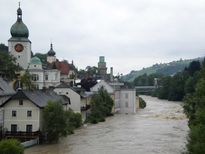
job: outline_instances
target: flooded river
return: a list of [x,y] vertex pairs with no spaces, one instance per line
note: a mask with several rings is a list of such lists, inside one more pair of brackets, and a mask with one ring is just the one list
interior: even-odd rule
[[147,96],[142,96],[147,103],[147,107],[145,109],[137,111],[138,112],[134,115],[119,114],[109,118],[105,122],[94,125],[90,125],[84,128],[77,130],[74,134],[62,139],[58,144],[48,145],[40,145],[29,148],[25,150],[25,154],[179,154],[184,151],[186,139],[186,137],[188,130],[187,124],[187,120],[183,112],[180,102],[170,102]]

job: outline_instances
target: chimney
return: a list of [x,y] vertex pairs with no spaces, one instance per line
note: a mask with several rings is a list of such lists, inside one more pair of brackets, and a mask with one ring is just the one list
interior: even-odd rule
[[110,81],[113,82],[113,67],[111,67],[110,70]]

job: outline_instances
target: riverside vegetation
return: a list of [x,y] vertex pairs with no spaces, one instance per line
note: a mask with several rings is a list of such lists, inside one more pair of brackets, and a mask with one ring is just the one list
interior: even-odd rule
[[147,75],[145,74],[135,79],[133,83],[134,85],[143,84],[149,85],[154,83],[150,83],[151,79],[153,82],[154,78],[158,78],[159,83],[159,87],[152,95],[157,97],[161,99],[166,99],[172,101],[183,101],[184,103],[183,108],[184,106],[184,111],[188,118],[189,118],[188,125],[190,129],[187,139],[187,149],[186,154],[205,154],[205,59],[203,62],[197,61],[193,61],[181,72],[179,72],[172,76],[166,76],[158,74]]

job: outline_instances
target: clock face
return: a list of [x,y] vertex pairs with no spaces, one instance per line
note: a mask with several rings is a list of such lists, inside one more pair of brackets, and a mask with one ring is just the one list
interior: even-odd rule
[[22,52],[24,48],[22,44],[16,44],[15,47],[15,51],[18,52]]

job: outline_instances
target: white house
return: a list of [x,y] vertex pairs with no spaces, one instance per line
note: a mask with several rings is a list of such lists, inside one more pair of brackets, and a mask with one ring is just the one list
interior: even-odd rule
[[70,97],[70,103],[68,104],[68,108],[70,108],[75,112],[81,113],[81,98],[79,97],[82,97],[67,84],[65,83],[61,83],[61,84],[56,87],[55,86],[54,92],[55,92],[59,95],[63,95],[68,97],[69,99]]
[[103,80],[100,80],[98,83],[91,88],[90,87],[90,91],[95,93],[99,91],[98,90],[102,87],[105,89],[106,89],[109,94],[114,94],[114,90],[108,83]]
[[136,113],[136,93],[135,89],[121,89],[120,92],[120,109],[119,113]]
[[54,87],[60,84],[60,71],[56,69],[43,69],[42,66],[41,60],[37,57],[33,57],[30,62],[28,69],[28,70],[32,77],[32,82],[36,87],[38,89],[43,89],[43,87],[49,88],[50,87]]
[[66,101],[61,97],[50,91],[49,92],[37,91],[24,91],[20,90],[15,94],[13,95],[7,100],[2,104],[0,106],[3,110],[3,127],[6,131],[7,129],[6,136],[7,138],[11,138],[30,139],[35,138],[39,136],[39,132],[42,131],[43,125],[43,109],[47,104],[49,100],[56,101],[61,100],[61,101],[64,106],[64,108],[67,108],[67,104],[70,103]]
[[104,87],[108,92],[113,99],[114,101],[114,112],[125,113],[136,113],[136,110],[138,106],[136,100],[136,93],[135,89],[124,89],[121,87],[125,84],[118,82],[112,82],[108,83],[103,80],[102,80],[99,82],[91,88],[91,92],[95,93],[102,87]]

